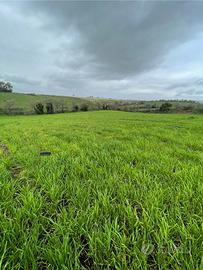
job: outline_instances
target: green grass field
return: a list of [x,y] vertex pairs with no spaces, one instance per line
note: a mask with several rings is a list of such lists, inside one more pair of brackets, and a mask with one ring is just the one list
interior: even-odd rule
[[[177,115],[141,114],[122,112],[103,111],[99,112],[91,112],[36,116],[0,116],[0,265],[0,269],[79,269],[127,269],[203,269],[202,250],[201,251],[203,237],[202,224],[203,190],[202,186],[203,172],[203,116],[193,115]],[[40,151],[50,151],[52,156],[40,156]]]

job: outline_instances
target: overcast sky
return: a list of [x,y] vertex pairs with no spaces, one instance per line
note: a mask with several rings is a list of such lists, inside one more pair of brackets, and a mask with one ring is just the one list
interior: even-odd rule
[[61,1],[0,1],[0,79],[8,80],[13,83],[16,92],[44,93],[48,94],[105,97],[135,99],[190,99],[203,100],[203,2],[181,1],[155,2],[141,1],[137,2],[121,1],[79,1],[75,2]]

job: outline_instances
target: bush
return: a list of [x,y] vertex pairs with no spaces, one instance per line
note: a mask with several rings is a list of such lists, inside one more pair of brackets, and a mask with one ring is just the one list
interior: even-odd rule
[[44,105],[42,103],[38,103],[34,106],[34,110],[36,114],[43,114],[44,112]]
[[88,111],[88,105],[86,104],[82,104],[80,107],[80,111]]
[[4,103],[4,108],[3,108],[5,113],[8,114],[12,114],[13,109],[17,107],[16,106],[15,100],[6,100],[5,105]]
[[73,105],[72,108],[73,109],[70,111],[75,112],[79,111],[79,106],[77,105]]
[[162,104],[159,109],[160,112],[169,112],[171,107],[172,107],[172,104],[168,102],[166,102]]
[[66,103],[65,99],[62,98],[62,99],[54,101],[54,104],[52,103],[53,104],[54,112],[61,113],[65,113],[63,112],[67,111]]
[[6,82],[0,81],[0,92],[4,92],[11,93],[13,91],[13,87],[11,83],[10,82]]
[[47,114],[53,114],[54,112],[54,108],[52,103],[48,103],[47,102],[46,107]]
[[188,112],[193,111],[194,111],[194,106],[192,105],[186,105],[188,106],[183,106],[182,110],[183,108],[183,111],[190,111]]
[[102,107],[103,110],[108,110],[109,109],[109,105],[107,104],[103,104]]

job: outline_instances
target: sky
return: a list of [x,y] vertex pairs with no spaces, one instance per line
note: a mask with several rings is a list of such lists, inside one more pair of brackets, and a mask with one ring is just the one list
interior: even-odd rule
[[53,95],[106,97],[120,99],[184,99],[203,100],[203,1],[95,1],[0,1],[0,79],[12,82],[16,92],[49,94]]

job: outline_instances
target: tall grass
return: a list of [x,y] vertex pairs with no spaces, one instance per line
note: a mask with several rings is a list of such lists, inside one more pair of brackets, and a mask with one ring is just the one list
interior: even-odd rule
[[[203,129],[203,117],[184,115],[151,115],[109,111],[107,112],[93,112],[57,115],[5,117],[0,117],[0,143],[9,149],[5,152],[0,146],[0,269],[151,269],[203,269],[202,252],[201,248],[203,239],[202,222],[203,190],[202,186],[203,172],[203,143],[202,139]],[[40,156],[40,151],[50,151],[52,156]]]

